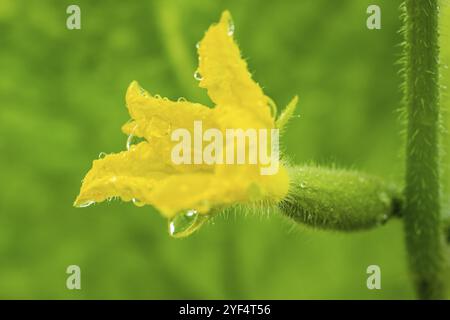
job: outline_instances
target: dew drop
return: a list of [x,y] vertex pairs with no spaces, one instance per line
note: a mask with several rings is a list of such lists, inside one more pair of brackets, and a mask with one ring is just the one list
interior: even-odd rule
[[228,20],[228,27],[227,32],[228,36],[232,36],[233,35],[235,30],[235,26],[233,21],[231,17],[229,17]]
[[139,94],[144,97],[147,97],[148,96],[148,92],[146,90],[139,86]]
[[272,118],[276,118],[277,112],[277,106],[275,102],[271,99],[269,98],[268,102],[270,109],[270,111]]
[[77,208],[83,208],[91,206],[93,204],[95,204],[95,201],[89,200],[87,201],[86,201],[82,203],[76,205]]
[[203,224],[208,218],[208,216],[198,213],[198,211],[194,209],[189,209],[191,210],[186,210],[176,214],[173,218],[169,220],[168,225],[168,230],[170,235],[175,238],[181,238],[186,237],[190,235],[200,228]]
[[179,97],[177,101],[178,102],[186,102],[186,99],[183,97]]
[[104,152],[100,152],[98,156],[99,159],[102,159],[106,157],[108,155]]
[[301,181],[300,186],[302,189],[306,188],[307,184],[306,186],[306,182],[302,182]]
[[128,137],[127,142],[127,150],[131,150],[130,149],[133,144],[134,135],[130,134]]
[[197,81],[201,81],[203,79],[202,76],[199,71],[195,71],[194,76],[194,77]]
[[200,42],[197,42],[196,45],[196,49],[199,49],[200,47]]
[[132,142],[134,135],[130,134],[127,139],[126,146],[127,150],[130,150],[130,148],[132,144]]
[[133,198],[132,201],[135,206],[140,207],[142,207],[146,204],[144,203],[139,200],[135,198]]
[[127,139],[126,146],[127,150],[130,150],[132,146],[137,144],[145,140],[144,138],[138,137],[132,134],[130,134]]

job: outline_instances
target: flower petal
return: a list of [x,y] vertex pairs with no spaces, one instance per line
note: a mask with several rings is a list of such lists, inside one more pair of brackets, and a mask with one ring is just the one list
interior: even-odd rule
[[179,212],[191,209],[194,209],[201,214],[209,214],[211,209],[216,209],[224,206],[241,203],[248,201],[249,199],[247,190],[252,181],[236,175],[226,176],[214,173],[190,173],[182,175],[172,175],[156,186],[152,193],[152,201],[155,207],[166,217],[171,218]]
[[76,206],[82,206],[87,203],[94,202],[101,202],[112,197],[119,197],[124,201],[129,201],[134,198],[143,203],[150,204],[151,202],[150,192],[158,181],[175,172],[169,161],[164,155],[164,146],[158,143],[152,144],[146,142],[142,142],[134,146],[128,151],[108,155],[102,159],[94,160],[92,167],[85,177],[82,184],[79,194],[74,204]]
[[194,174],[172,175],[170,176],[157,186],[152,194],[152,201],[154,206],[165,216],[169,218],[173,217],[179,212],[183,210],[195,209],[200,213],[204,214],[208,213],[212,205],[216,204],[214,200],[217,198],[216,194],[221,189],[217,189],[214,184],[214,175],[207,173],[192,173]]
[[262,201],[275,203],[282,200],[288,194],[289,180],[286,169],[283,166],[274,176],[264,176],[260,175],[258,166],[241,166],[233,165],[229,166],[223,165],[218,167],[214,173],[189,173],[185,174],[171,175],[156,185],[152,192],[152,204],[165,216],[169,218],[174,217],[177,213],[192,209],[194,209],[201,214],[209,214],[211,209],[216,209],[232,205],[247,203],[257,203]]
[[127,134],[132,134],[139,137],[144,137],[148,140],[155,137],[162,137],[170,135],[171,131],[180,128],[192,128],[194,120],[201,120],[204,127],[215,127],[212,115],[213,110],[203,105],[182,100],[178,101],[171,101],[165,98],[151,96],[149,93],[142,89],[136,81],[133,81],[128,88],[126,95],[126,101],[130,116],[132,117],[133,121],[127,123],[122,127],[122,131]]
[[225,104],[234,108],[244,108],[252,112],[255,118],[269,127],[273,124],[273,119],[275,115],[271,115],[271,100],[265,95],[260,87],[256,82],[252,80],[251,75],[247,69],[247,64],[242,58],[238,47],[229,33],[231,17],[227,10],[222,15],[220,22],[210,27],[198,47],[199,61],[199,65],[198,72],[201,74],[200,87],[208,89],[208,94],[214,103],[220,106]]

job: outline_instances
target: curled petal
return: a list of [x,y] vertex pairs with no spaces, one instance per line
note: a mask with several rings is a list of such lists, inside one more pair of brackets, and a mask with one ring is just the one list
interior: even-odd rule
[[192,128],[194,120],[198,121],[202,121],[204,127],[215,127],[212,115],[213,110],[203,105],[182,100],[178,101],[171,101],[165,98],[156,97],[152,96],[147,92],[141,88],[137,82],[133,81],[128,88],[126,95],[126,102],[132,121],[128,122],[122,127],[122,131],[127,134],[131,134],[141,137],[145,137],[148,141],[152,138],[156,138],[168,136],[174,130],[178,128]]

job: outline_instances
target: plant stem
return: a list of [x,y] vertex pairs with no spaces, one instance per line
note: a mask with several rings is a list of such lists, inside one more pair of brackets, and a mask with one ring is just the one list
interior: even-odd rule
[[283,213],[297,222],[306,224],[315,228],[346,231],[350,231],[368,229],[383,224],[392,216],[399,214],[401,207],[400,193],[392,186],[387,184],[380,179],[354,171],[322,168],[309,166],[290,168],[291,189],[287,198],[280,203],[279,207]]
[[442,88],[440,97],[441,101],[441,109],[442,124],[444,128],[442,138],[441,148],[442,152],[442,165],[441,169],[443,177],[441,179],[443,185],[442,188],[442,192],[443,198],[441,199],[442,205],[442,215],[444,219],[444,224],[447,228],[447,242],[450,243],[450,161],[450,94],[448,90],[450,86],[450,41],[450,3],[441,0],[440,15],[440,44],[441,84],[441,88]]
[[421,299],[438,299],[443,298],[444,291],[442,277],[443,264],[442,241],[440,224],[439,137],[439,74],[438,58],[439,54],[438,37],[438,0],[405,0],[405,10],[405,97],[407,116],[407,148],[404,222],[406,235],[406,243],[409,255],[409,261],[418,295]]

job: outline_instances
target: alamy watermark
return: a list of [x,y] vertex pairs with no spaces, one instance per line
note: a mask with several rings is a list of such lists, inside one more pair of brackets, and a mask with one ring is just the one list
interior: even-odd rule
[[81,29],[81,10],[79,6],[77,5],[69,5],[66,10],[66,13],[69,14],[66,21],[66,25],[67,29],[72,30],[77,29]]
[[371,15],[367,18],[366,23],[366,25],[369,30],[377,30],[381,29],[381,10],[379,6],[377,5],[369,5],[366,11],[366,12]]
[[81,288],[81,270],[79,266],[77,265],[69,265],[66,270],[66,273],[70,275],[66,278],[66,285],[67,289],[72,290],[80,290]]
[[370,275],[367,279],[366,283],[367,287],[370,291],[375,289],[380,290],[381,288],[381,270],[379,266],[377,265],[369,265],[367,268],[366,273]]
[[[173,148],[171,154],[171,159],[173,163],[177,165],[186,164],[223,164],[230,165],[234,164],[241,165],[245,164],[260,165],[260,175],[273,175],[277,173],[279,169],[279,129],[225,129],[225,136],[221,130],[214,128],[209,128],[203,131],[203,126],[202,121],[194,121],[193,126],[193,138],[190,130],[183,128],[179,128],[172,131],[171,136],[172,141],[178,142]],[[204,146],[204,142],[208,143]]]

